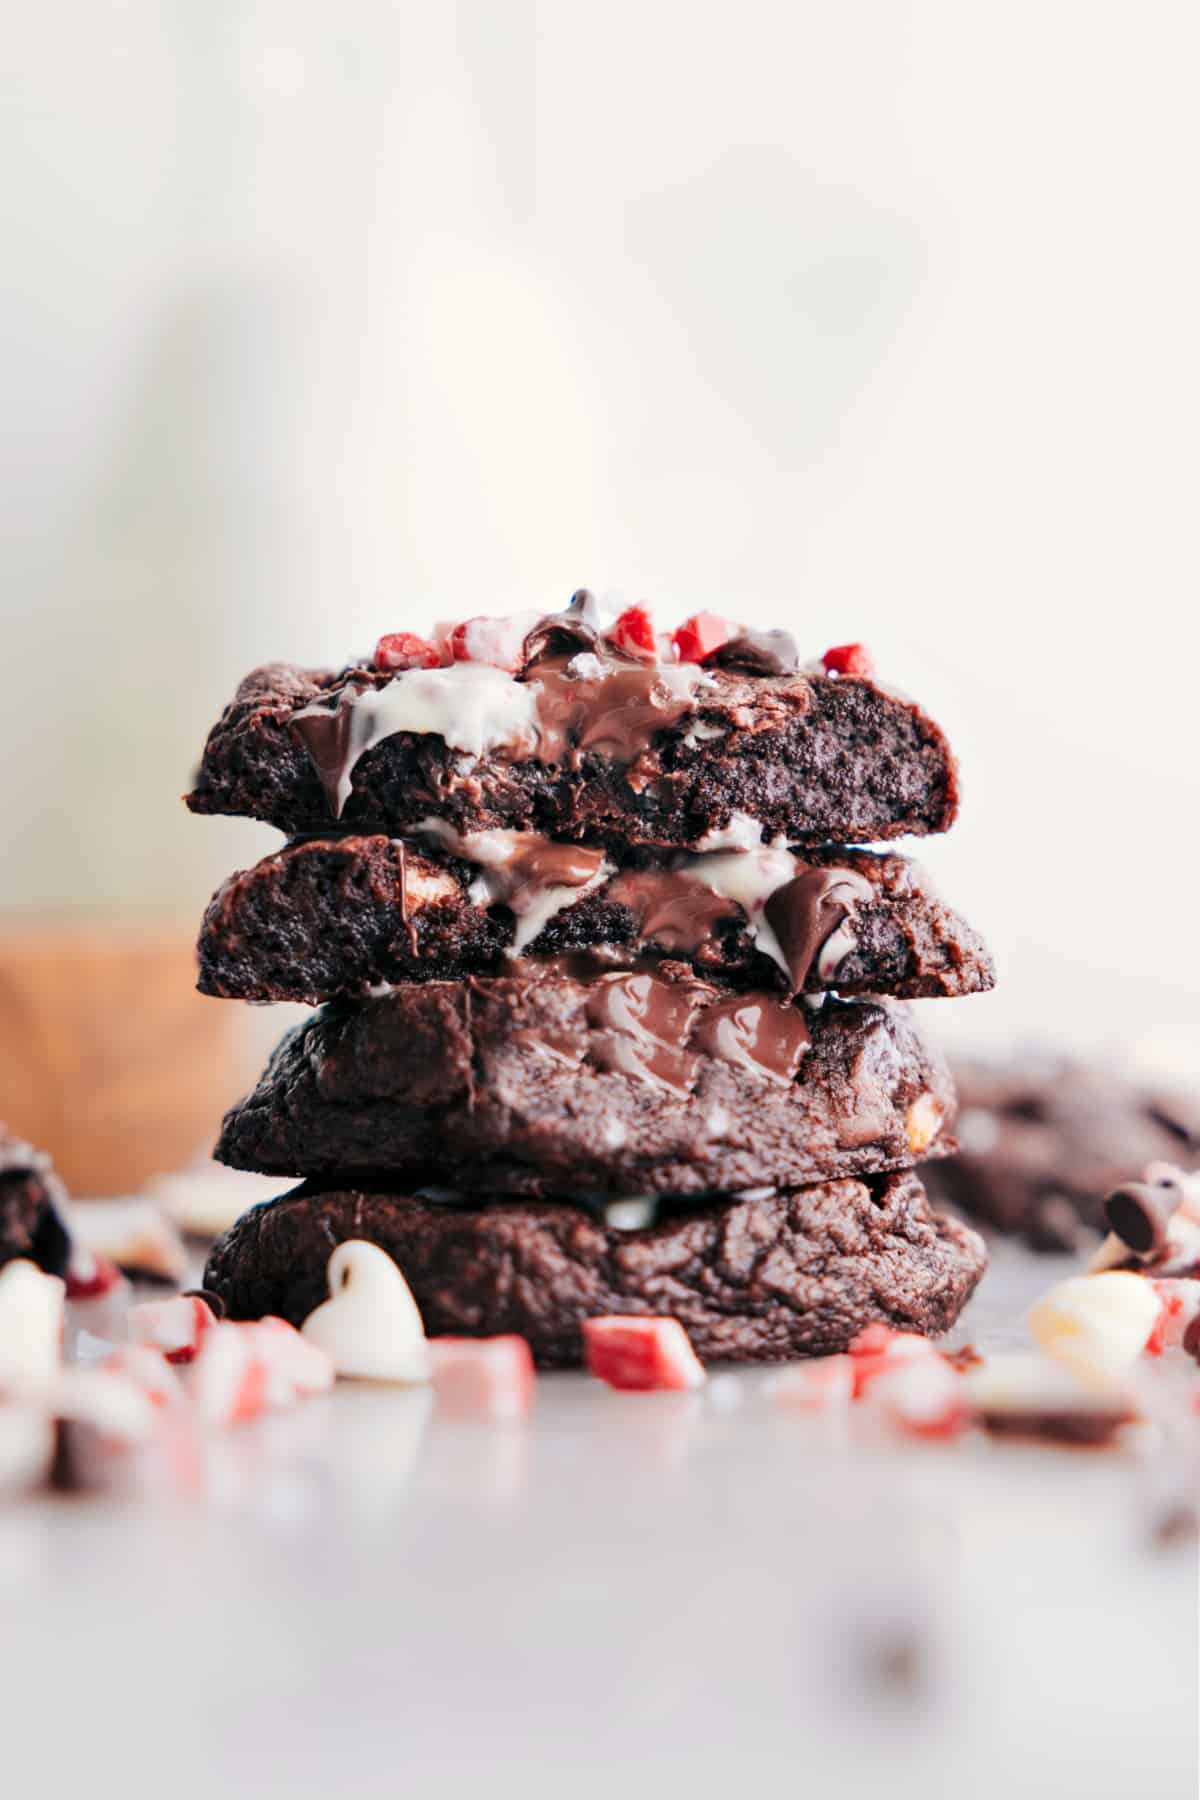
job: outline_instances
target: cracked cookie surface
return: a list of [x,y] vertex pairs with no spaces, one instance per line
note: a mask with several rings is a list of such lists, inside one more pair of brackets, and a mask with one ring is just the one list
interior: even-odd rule
[[513,1201],[473,1206],[439,1205],[394,1192],[308,1186],[247,1213],[213,1249],[204,1278],[235,1319],[277,1314],[299,1325],[325,1296],[325,1268],[331,1249],[346,1238],[366,1237],[392,1255],[412,1289],[429,1335],[518,1333],[528,1340],[541,1367],[575,1366],[582,1360],[580,1322],[605,1312],[673,1316],[683,1323],[698,1354],[706,1361],[770,1361],[842,1351],[862,1327],[876,1320],[934,1336],[951,1328],[978,1281],[986,1260],[982,1240],[967,1226],[932,1212],[918,1177],[908,1171],[665,1209],[657,1224],[638,1231],[615,1231],[572,1204]]

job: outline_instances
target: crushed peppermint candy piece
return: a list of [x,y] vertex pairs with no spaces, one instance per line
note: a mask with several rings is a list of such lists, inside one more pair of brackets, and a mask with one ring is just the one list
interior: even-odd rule
[[182,1405],[186,1398],[184,1386],[163,1352],[147,1343],[132,1343],[116,1351],[99,1365],[105,1371],[122,1375],[133,1381],[147,1396],[153,1405],[159,1408],[174,1408]]
[[200,1416],[209,1424],[228,1425],[255,1417],[267,1410],[291,1405],[299,1396],[325,1391],[334,1384],[333,1361],[321,1347],[308,1341],[286,1321],[272,1316],[249,1322],[212,1321],[202,1334],[191,1372],[190,1387]]
[[250,1333],[255,1346],[271,1373],[287,1390],[281,1395],[284,1403],[296,1396],[327,1391],[334,1385],[335,1371],[332,1358],[324,1348],[307,1338],[284,1319],[269,1315],[259,1320],[241,1325],[239,1329]]
[[155,1431],[157,1401],[138,1377],[115,1361],[87,1368],[73,1367],[62,1370],[49,1403],[56,1419],[86,1426],[106,1442],[122,1448],[129,1448],[147,1441]]
[[1146,1345],[1147,1354],[1159,1355],[1168,1349],[1181,1348],[1194,1355],[1200,1347],[1200,1278],[1156,1278],[1150,1282],[1160,1301],[1161,1309],[1158,1321]]
[[156,1347],[173,1364],[193,1361],[205,1332],[215,1323],[215,1314],[205,1300],[195,1295],[178,1295],[165,1300],[142,1303],[130,1307],[126,1316],[130,1342]]
[[437,645],[411,632],[402,631],[383,635],[378,641],[374,652],[373,663],[376,668],[391,673],[406,671],[415,668],[435,668],[441,665],[441,653]]
[[523,613],[499,618],[479,616],[451,625],[446,632],[444,642],[452,661],[482,663],[513,673],[524,667],[526,639],[533,627],[541,622],[541,614]]
[[419,1310],[399,1267],[380,1247],[365,1240],[345,1240],[333,1251],[326,1270],[330,1296],[304,1322],[301,1335],[329,1353],[337,1375],[373,1380],[422,1383],[430,1378],[428,1347]]
[[860,642],[831,647],[822,654],[821,662],[827,674],[851,675],[869,678],[875,674],[875,665],[867,648]]
[[681,663],[701,664],[711,657],[723,646],[739,634],[739,627],[734,623],[714,613],[702,612],[687,618],[673,633],[672,640]]
[[104,1256],[98,1256],[78,1245],[74,1250],[65,1274],[66,1298],[73,1302],[88,1301],[105,1297],[126,1283],[126,1279],[114,1263]]
[[891,1424],[905,1434],[922,1438],[945,1439],[959,1436],[972,1423],[972,1412],[964,1390],[964,1378],[939,1353],[923,1357],[910,1357],[884,1369],[871,1385],[870,1398]]
[[583,1320],[583,1333],[586,1362],[590,1373],[615,1388],[628,1391],[681,1390],[702,1386],[707,1377],[679,1320],[667,1317],[648,1318],[624,1315],[606,1315]]
[[1029,1313],[1030,1330],[1040,1349],[1085,1379],[1110,1376],[1130,1367],[1146,1348],[1160,1319],[1161,1301],[1153,1282],[1134,1272],[1111,1271],[1072,1278],[1056,1285],[1036,1303]]
[[648,661],[656,661],[658,657],[658,643],[651,615],[647,609],[633,605],[622,612],[606,635],[615,648],[628,655]]
[[917,1358],[936,1357],[938,1352],[928,1339],[915,1333],[900,1332],[880,1322],[875,1322],[862,1330],[849,1344],[848,1353],[853,1362],[854,1386],[853,1398],[858,1399],[868,1392],[875,1380],[901,1363]]
[[535,1389],[534,1365],[529,1343],[519,1335],[509,1334],[481,1339],[447,1336],[429,1340],[434,1397],[438,1408],[453,1416],[485,1418],[494,1421],[518,1420],[531,1411]]
[[235,1324],[216,1322],[204,1335],[190,1371],[189,1389],[200,1418],[208,1425],[226,1426],[256,1418],[271,1405],[270,1376],[267,1362],[254,1338]]

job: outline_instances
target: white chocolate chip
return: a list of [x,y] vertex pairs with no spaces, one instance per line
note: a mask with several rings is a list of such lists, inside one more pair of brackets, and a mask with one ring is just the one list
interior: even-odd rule
[[604,1223],[610,1229],[620,1231],[640,1230],[653,1225],[656,1217],[656,1200],[652,1197],[638,1197],[610,1202],[604,1209]]
[[0,1391],[38,1392],[55,1382],[61,1366],[65,1287],[60,1279],[44,1274],[34,1263],[19,1259],[8,1264],[0,1274]]
[[906,1116],[906,1134],[908,1145],[913,1154],[922,1154],[939,1134],[943,1118],[943,1108],[932,1092],[923,1092],[909,1107]]
[[1133,1366],[1158,1322],[1161,1302],[1152,1284],[1141,1274],[1115,1271],[1073,1278],[1056,1285],[1036,1303],[1028,1317],[1033,1338],[1042,1350],[1086,1381],[1112,1377]]
[[742,851],[760,848],[763,841],[763,828],[761,822],[743,812],[734,810],[731,814],[728,824],[722,827],[712,829],[697,841],[696,849],[701,852],[720,851]]
[[302,1328],[302,1336],[329,1352],[337,1375],[385,1381],[422,1382],[430,1378],[430,1362],[423,1324],[414,1298],[397,1265],[380,1247],[364,1240],[346,1240],[333,1251],[326,1270],[331,1297],[310,1314]]

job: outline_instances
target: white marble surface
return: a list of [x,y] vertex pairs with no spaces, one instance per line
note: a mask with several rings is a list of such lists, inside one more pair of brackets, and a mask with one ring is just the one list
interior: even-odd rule
[[[0,1510],[1,1667],[12,1794],[188,1795],[590,1794],[649,1791],[1036,1795],[1184,1800],[1197,1792],[1197,1585],[1194,1547],[1152,1545],[1155,1512],[1187,1471],[1175,1460],[969,1442],[948,1448],[886,1443],[856,1414],[852,1437],[772,1408],[759,1371],[716,1378],[702,1395],[617,1395],[582,1376],[544,1377],[526,1429],[441,1421],[424,1393],[351,1387],[225,1437],[207,1505],[40,1498]],[[967,1336],[994,1346],[1017,1334],[1025,1302],[1058,1271],[1007,1249],[967,1322]]]

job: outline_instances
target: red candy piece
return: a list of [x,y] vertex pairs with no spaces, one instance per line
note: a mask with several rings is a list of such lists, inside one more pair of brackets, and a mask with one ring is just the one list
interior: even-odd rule
[[429,1344],[435,1398],[439,1407],[454,1415],[483,1417],[494,1421],[520,1419],[529,1413],[533,1402],[535,1380],[532,1354],[526,1339],[512,1334],[483,1339],[444,1337],[432,1339]]
[[230,1425],[256,1417],[272,1403],[270,1373],[267,1362],[252,1335],[235,1324],[217,1322],[207,1331],[194,1365],[191,1392],[201,1419],[212,1425]]
[[120,1374],[135,1382],[156,1407],[164,1408],[182,1405],[184,1398],[184,1391],[167,1358],[161,1350],[143,1342],[130,1344],[107,1358],[101,1366],[107,1371]]
[[657,661],[658,647],[651,615],[645,608],[634,606],[626,609],[618,616],[608,636],[615,647],[627,654],[649,661]]
[[937,1354],[930,1341],[916,1334],[899,1332],[878,1322],[864,1328],[848,1346],[849,1355],[853,1360],[854,1384],[854,1399],[860,1399],[881,1375],[914,1358]]
[[1151,1282],[1161,1302],[1159,1314],[1145,1344],[1145,1352],[1152,1356],[1161,1356],[1165,1350],[1187,1346],[1189,1331],[1195,1335],[1194,1328],[1200,1316],[1200,1281],[1194,1278],[1168,1279]]
[[738,634],[738,626],[715,614],[703,612],[692,616],[676,629],[673,640],[681,662],[702,663]]
[[332,1360],[325,1350],[305,1337],[288,1322],[274,1315],[268,1315],[258,1321],[242,1324],[240,1330],[249,1335],[260,1358],[268,1370],[271,1403],[286,1404],[300,1394],[323,1392],[334,1385],[334,1368]]
[[532,623],[528,615],[509,618],[491,618],[480,616],[453,625],[446,639],[446,646],[451,660],[483,663],[514,673],[523,666],[524,659],[524,644]]
[[377,643],[373,660],[376,668],[390,672],[398,672],[418,668],[433,668],[440,665],[441,657],[437,646],[415,634],[404,631],[383,635]]
[[142,1303],[131,1307],[126,1315],[130,1342],[151,1346],[161,1351],[172,1364],[192,1362],[205,1334],[216,1323],[215,1316],[205,1301],[196,1296],[179,1295],[166,1300]]
[[875,1384],[873,1397],[890,1423],[905,1434],[925,1439],[944,1439],[956,1437],[972,1423],[972,1414],[965,1395],[962,1377],[939,1355],[892,1362]]
[[612,1315],[585,1320],[582,1325],[588,1371],[611,1386],[623,1390],[686,1389],[702,1385],[706,1376],[682,1325],[674,1318],[643,1318]]
[[821,658],[826,673],[870,677],[876,672],[873,659],[864,645],[859,642],[828,648]]
[[90,1256],[80,1265],[68,1267],[65,1278],[67,1298],[74,1301],[88,1300],[101,1297],[125,1280],[120,1271],[109,1259],[101,1256]]

